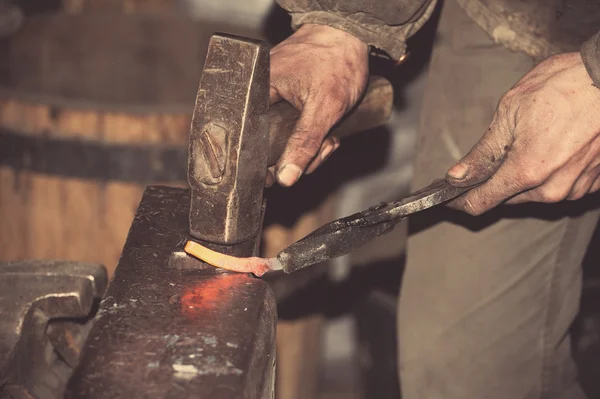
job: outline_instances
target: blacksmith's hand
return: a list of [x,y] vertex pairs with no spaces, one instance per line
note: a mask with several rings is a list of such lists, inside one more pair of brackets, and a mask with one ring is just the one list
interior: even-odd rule
[[594,86],[579,53],[565,53],[548,58],[530,71],[502,97],[490,126],[483,136],[463,159],[449,170],[446,177],[451,184],[459,186],[469,186],[481,182],[485,182],[453,202],[451,206],[477,216],[503,203],[514,204],[528,202],[555,203],[566,199],[576,200],[600,188],[600,88]]
[[273,184],[275,179],[283,186],[291,186],[305,173],[311,173],[339,147],[339,141],[335,138],[327,136],[329,131],[360,99],[366,87],[368,75],[368,46],[355,37],[343,31],[328,26],[308,24],[298,29],[294,34],[271,50],[271,73],[270,102],[287,101],[302,113],[281,157],[276,165],[270,169],[267,178],[267,185]]

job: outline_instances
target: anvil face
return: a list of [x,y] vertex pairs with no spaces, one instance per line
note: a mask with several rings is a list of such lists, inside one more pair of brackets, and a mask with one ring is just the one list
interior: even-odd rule
[[188,239],[188,216],[190,199],[188,190],[162,187],[149,187],[144,194],[131,228],[117,269],[104,299],[101,303],[96,322],[86,342],[79,365],[69,383],[65,397],[80,398],[186,397],[213,398],[251,397],[262,398],[271,397],[274,379],[276,310],[275,298],[266,282],[245,274],[227,273],[186,256],[182,249]]

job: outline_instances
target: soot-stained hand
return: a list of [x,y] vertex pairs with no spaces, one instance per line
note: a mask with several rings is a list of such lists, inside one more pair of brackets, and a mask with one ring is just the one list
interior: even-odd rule
[[535,67],[513,86],[502,98],[489,128],[466,156],[448,171],[447,180],[453,185],[468,186],[484,182],[453,202],[450,206],[478,216],[502,203],[514,204],[528,202],[555,203],[566,199],[576,200],[600,188],[600,89],[594,86],[579,53],[564,53],[549,58]]
[[339,139],[332,137],[327,137],[330,130],[360,99],[366,87],[368,76],[368,46],[355,37],[343,31],[328,26],[307,24],[303,26],[291,36],[271,50],[271,77],[270,100],[271,104],[281,101],[287,101],[302,113],[299,119],[281,157],[275,166],[270,168],[267,178],[267,185],[273,184],[277,180],[282,186],[291,186],[305,173],[311,173],[331,155],[339,146]]

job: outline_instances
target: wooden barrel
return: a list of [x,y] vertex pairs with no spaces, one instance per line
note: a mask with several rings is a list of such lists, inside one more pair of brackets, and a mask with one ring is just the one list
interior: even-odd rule
[[[2,161],[0,169],[0,251],[3,260],[32,258],[77,260],[103,263],[112,272],[116,266],[128,230],[146,182],[150,182],[157,178],[168,183],[182,183],[185,176],[185,164],[167,153],[185,155],[184,143],[189,122],[189,114],[162,113],[138,114],[122,112],[77,109],[6,98],[0,100],[0,150]],[[166,160],[171,164],[157,164]]]
[[37,258],[77,260],[103,263],[112,272],[116,266],[127,233],[144,187],[149,184],[186,185],[187,140],[196,91],[209,37],[216,30],[249,35],[237,28],[204,24],[178,14],[87,13],[61,13],[28,17],[20,31],[0,45],[0,94],[0,260],[13,260]]

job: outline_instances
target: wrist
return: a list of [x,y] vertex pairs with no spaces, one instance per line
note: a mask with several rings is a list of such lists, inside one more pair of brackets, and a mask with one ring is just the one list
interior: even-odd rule
[[331,46],[341,46],[357,53],[363,53],[368,56],[369,50],[369,46],[357,37],[343,30],[335,28],[330,26],[317,24],[305,24],[300,27],[294,35],[298,39],[315,44]]

